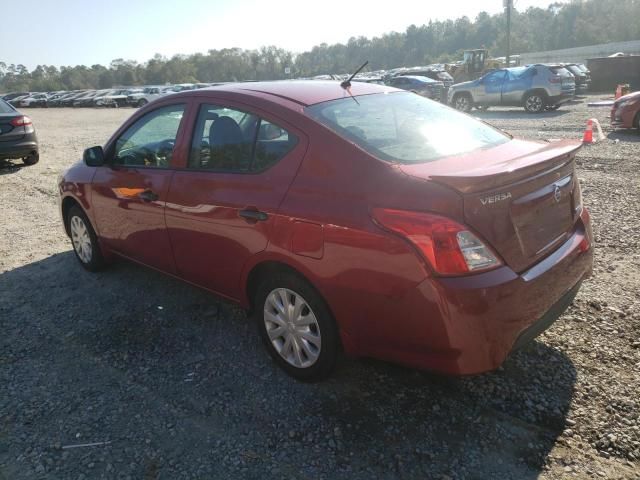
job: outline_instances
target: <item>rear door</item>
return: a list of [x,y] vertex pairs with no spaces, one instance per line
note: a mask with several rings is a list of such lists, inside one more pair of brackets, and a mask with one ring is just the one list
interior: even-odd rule
[[245,105],[213,100],[209,100],[200,104],[198,114],[191,136],[191,151],[184,169],[176,171],[172,180],[167,205],[166,220],[179,274],[187,280],[232,298],[239,298],[240,279],[243,266],[251,256],[264,250],[267,246],[275,215],[295,175],[306,150],[307,142],[304,133],[290,123]]

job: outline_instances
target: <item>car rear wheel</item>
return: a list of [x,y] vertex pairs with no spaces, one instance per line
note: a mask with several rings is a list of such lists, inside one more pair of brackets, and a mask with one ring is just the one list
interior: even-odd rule
[[39,155],[36,151],[36,153],[32,153],[22,159],[24,164],[28,166],[35,165],[39,160]]
[[315,381],[325,378],[334,370],[339,350],[339,339],[337,327],[329,310],[322,298],[308,282],[296,274],[288,272],[279,272],[264,279],[258,287],[254,301],[256,322],[263,342],[270,355],[283,370],[298,380],[307,381]]
[[638,131],[639,134],[640,132],[640,112],[638,112],[635,117],[634,122],[635,127]]
[[79,206],[72,206],[67,215],[67,222],[68,230],[72,243],[76,257],[84,268],[90,271],[99,271],[105,264],[96,235],[84,211]]
[[137,102],[137,106],[140,107],[142,107],[146,105],[148,102],[146,99],[141,99]]
[[466,94],[460,94],[455,96],[453,100],[453,106],[458,110],[462,111],[466,113],[470,112],[472,107],[472,101],[470,96]]
[[528,94],[524,101],[524,109],[529,113],[539,113],[543,111],[546,106],[546,102],[544,97],[542,94],[535,92]]

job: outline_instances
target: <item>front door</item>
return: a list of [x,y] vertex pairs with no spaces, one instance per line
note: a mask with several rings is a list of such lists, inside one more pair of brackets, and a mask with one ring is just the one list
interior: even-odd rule
[[501,105],[501,99],[502,89],[506,73],[504,70],[498,70],[485,75],[481,80],[481,85],[483,88],[478,89],[477,95],[474,95],[476,103],[484,105]]
[[92,201],[96,223],[100,236],[111,250],[158,269],[175,274],[175,264],[165,222],[165,205],[173,172],[170,166],[185,109],[184,103],[161,107],[141,117],[120,135],[106,153],[107,160],[105,166],[98,168],[92,183]]
[[306,149],[306,140],[299,130],[278,119],[267,118],[244,107],[226,107],[212,103],[204,103],[200,106],[193,131],[191,150],[186,168],[176,171],[172,179],[167,205],[166,219],[179,275],[187,280],[231,298],[239,298],[240,279],[244,264],[250,257],[266,248],[276,212],[297,170]]

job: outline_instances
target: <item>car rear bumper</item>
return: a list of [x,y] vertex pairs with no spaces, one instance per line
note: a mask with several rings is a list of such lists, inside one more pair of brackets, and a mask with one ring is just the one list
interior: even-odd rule
[[592,236],[588,220],[578,222],[578,226],[569,239],[552,254],[523,273],[517,274],[506,266],[493,271],[465,277],[451,278],[428,278],[391,305],[388,311],[379,312],[390,325],[377,331],[377,339],[370,339],[363,355],[386,359],[413,367],[455,375],[477,374],[493,370],[502,364],[512,351],[531,340],[551,325],[571,303],[583,280],[591,274],[593,257]]
[[27,134],[20,140],[0,142],[0,159],[13,159],[22,158],[30,154],[38,151],[38,143],[35,134]]

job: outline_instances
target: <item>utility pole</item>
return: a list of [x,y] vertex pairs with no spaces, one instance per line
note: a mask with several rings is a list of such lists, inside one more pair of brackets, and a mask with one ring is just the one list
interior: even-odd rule
[[510,42],[511,20],[511,10],[513,6],[513,0],[503,0],[504,6],[506,9],[507,28],[506,37],[506,68],[510,67]]

